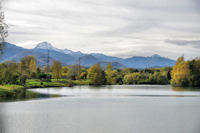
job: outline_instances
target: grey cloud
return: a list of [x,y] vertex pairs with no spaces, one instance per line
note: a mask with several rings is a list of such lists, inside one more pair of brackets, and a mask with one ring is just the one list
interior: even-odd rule
[[107,31],[100,32],[95,34],[97,36],[113,37],[116,36],[125,36],[127,37],[129,35],[135,33],[133,34],[138,33],[144,31],[145,31],[154,27],[156,27],[160,25],[158,22],[150,22],[148,23],[144,22],[140,21],[142,22],[136,22],[123,27],[120,27],[116,29],[112,29]]
[[200,48],[200,40],[165,40],[166,43],[174,44],[180,46],[187,46],[187,45],[191,46],[195,48]]

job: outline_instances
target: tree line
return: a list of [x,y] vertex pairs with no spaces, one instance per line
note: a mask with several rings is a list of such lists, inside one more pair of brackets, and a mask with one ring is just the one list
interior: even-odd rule
[[62,66],[61,62],[57,61],[53,61],[52,65],[43,67],[37,66],[37,61],[35,57],[33,56],[26,56],[19,61],[21,62],[9,61],[3,62],[0,66],[0,84],[16,84],[23,85],[25,84],[27,79],[38,79],[44,81],[51,82],[51,79],[58,79],[81,80],[88,80],[91,85],[111,85],[134,84],[169,84],[171,79],[171,74],[170,74],[172,69],[171,67],[167,67],[158,69],[154,68],[145,69],[141,70],[132,68],[117,69],[113,69],[111,64],[108,64],[106,68],[102,69],[100,65],[96,64],[88,68],[77,65],[63,66]]
[[112,65],[108,64],[106,68],[102,69],[100,65],[96,64],[88,68],[77,65],[62,66],[61,62],[57,61],[53,61],[52,65],[43,67],[37,66],[37,59],[33,56],[26,56],[21,59],[18,63],[14,61],[7,61],[0,64],[0,84],[15,84],[24,85],[27,79],[38,79],[42,81],[51,82],[51,79],[55,79],[84,80],[88,80],[90,85],[111,85],[134,84],[171,84],[172,86],[195,87],[200,87],[200,59],[198,58],[189,61],[185,61],[183,57],[178,58],[176,63],[173,68],[169,67],[159,68],[137,69],[131,68],[117,69],[113,69]]

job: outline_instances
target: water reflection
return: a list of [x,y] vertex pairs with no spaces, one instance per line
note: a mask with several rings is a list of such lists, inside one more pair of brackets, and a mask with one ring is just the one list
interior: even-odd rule
[[30,91],[36,92],[42,94],[47,94],[52,95],[52,94],[56,95],[67,96],[178,96],[182,97],[183,96],[188,97],[197,96],[195,97],[200,97],[200,90],[196,89],[194,90],[183,88],[173,88],[169,85],[116,85],[112,86],[102,86],[98,87],[90,86],[78,86],[72,87],[52,88],[48,88],[30,89]]
[[193,87],[173,87],[172,89],[175,91],[200,91],[200,88],[195,87],[197,88]]
[[58,97],[58,95],[53,95],[55,94],[50,95],[49,92],[45,93],[40,93],[32,91],[26,90],[24,94],[24,92],[18,93],[13,97],[2,97],[0,98],[0,102],[8,102],[17,101],[21,100],[19,101],[26,100],[36,99],[43,98],[47,98]]

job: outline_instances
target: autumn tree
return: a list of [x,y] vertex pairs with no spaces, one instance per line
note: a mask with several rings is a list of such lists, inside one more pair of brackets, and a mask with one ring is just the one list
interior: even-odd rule
[[57,79],[61,78],[62,74],[62,67],[61,62],[53,60],[55,61],[53,61],[52,70],[52,74],[53,78]]
[[183,56],[178,58],[176,63],[172,70],[171,74],[172,78],[171,83],[173,86],[187,86],[189,85],[190,71],[189,67],[189,63],[188,61],[184,61],[184,57]]
[[119,70],[113,70],[112,65],[109,63],[107,66],[106,71],[105,69],[106,79],[106,83],[110,85],[121,84],[123,84],[123,80],[122,79],[123,75],[121,74]]
[[100,85],[105,84],[105,75],[104,70],[103,72],[99,64],[96,64],[94,65],[89,68],[87,78],[91,81],[89,82],[93,85]]
[[112,65],[109,63],[107,66],[105,73],[106,73],[106,78],[107,84],[112,84],[112,74],[113,68],[112,70]]
[[87,72],[81,72],[80,77],[80,79],[84,79],[83,80],[87,79]]
[[118,71],[117,70],[113,70],[112,72],[111,79],[111,85],[117,85],[115,84],[119,85],[123,84],[123,78],[122,74]]
[[62,69],[63,73],[67,73],[69,71],[69,67],[67,66],[66,66],[62,67]]
[[123,83],[126,84],[133,84],[133,75],[130,73],[129,73],[125,75],[123,79]]
[[35,57],[33,56],[26,56],[22,58],[19,65],[20,72],[23,74],[28,74],[28,75],[32,73],[33,71],[35,73],[37,69],[37,62]]
[[68,70],[66,76],[67,74],[67,78],[74,80],[78,79],[78,75],[79,76],[77,72],[79,66],[77,65],[71,65]]

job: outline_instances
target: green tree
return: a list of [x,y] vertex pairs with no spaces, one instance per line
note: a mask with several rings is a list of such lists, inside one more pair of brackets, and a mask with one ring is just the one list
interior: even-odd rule
[[200,59],[198,58],[195,59],[191,61],[189,61],[190,76],[189,81],[189,86],[196,87],[200,87]]
[[17,84],[17,82],[20,76],[19,72],[17,71],[18,65],[16,62],[11,61],[7,61],[3,63],[0,65],[0,84]]

